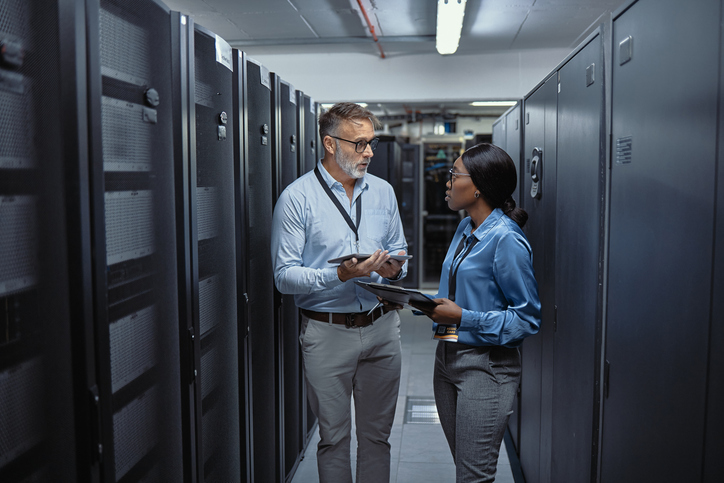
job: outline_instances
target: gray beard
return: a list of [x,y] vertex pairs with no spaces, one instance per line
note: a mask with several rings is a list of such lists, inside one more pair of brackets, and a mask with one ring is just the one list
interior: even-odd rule
[[342,170],[349,176],[353,178],[358,179],[362,178],[366,173],[366,169],[360,173],[360,172],[356,167],[355,161],[353,160],[347,155],[342,152],[340,144],[338,140],[335,141],[337,148],[335,155],[335,160]]

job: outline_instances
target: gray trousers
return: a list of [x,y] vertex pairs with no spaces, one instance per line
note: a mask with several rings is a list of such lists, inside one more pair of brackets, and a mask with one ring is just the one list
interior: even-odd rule
[[348,328],[303,317],[300,337],[309,403],[319,422],[320,439],[317,455],[320,483],[352,483],[350,455],[351,427],[351,398],[354,394],[357,452],[356,483],[380,483],[389,481],[390,467],[390,445],[388,441],[392,426],[398,396],[401,367],[400,320],[396,310],[386,314],[369,326],[362,328]]
[[438,414],[456,466],[456,483],[492,482],[495,478],[500,447],[508,420],[513,411],[514,398],[520,381],[521,366],[518,348],[506,348],[501,346],[475,347],[462,344],[440,341],[437,347],[433,383]]

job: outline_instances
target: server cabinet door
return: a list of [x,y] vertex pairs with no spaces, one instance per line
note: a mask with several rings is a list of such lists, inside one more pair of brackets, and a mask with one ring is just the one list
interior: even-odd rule
[[304,169],[299,172],[300,176],[305,173],[314,169],[318,161],[321,157],[318,151],[318,115],[318,104],[310,97],[305,94],[303,107],[305,111],[304,124],[305,137],[304,154]]
[[251,379],[253,404],[253,440],[254,480],[262,482],[279,480],[279,457],[276,446],[278,430],[276,420],[277,407],[280,402],[276,386],[270,381],[275,381],[275,354],[277,342],[273,331],[274,311],[274,291],[271,257],[269,250],[271,235],[272,201],[271,112],[271,79],[268,70],[252,59],[246,57],[243,71],[245,91],[243,110],[245,118],[246,138],[244,145],[246,156],[244,161],[247,219],[245,240],[248,244],[246,265],[248,278],[247,291],[249,298],[249,316],[251,356]]
[[248,120],[245,115],[246,83],[245,55],[240,51],[232,48],[233,68],[233,111],[234,127],[233,131],[234,151],[234,185],[236,261],[237,311],[239,368],[240,440],[241,440],[240,457],[242,481],[252,482],[254,473],[253,408],[251,377],[251,340],[249,336],[250,317],[249,310],[249,286],[248,265],[250,246],[248,242],[249,225],[248,218],[247,182],[248,172],[246,164],[248,157]]
[[519,104],[509,111],[505,118],[505,145],[504,149],[515,163],[518,170],[518,177],[519,181],[512,196],[518,206],[521,204],[522,181],[521,174],[521,146],[522,140],[521,117],[521,108]]
[[[522,206],[521,195],[523,188],[523,178],[522,161],[521,157],[522,151],[521,146],[522,138],[521,114],[522,110],[521,103],[518,103],[515,107],[508,111],[505,116],[498,121],[502,125],[499,129],[499,136],[504,136],[501,141],[502,144],[495,143],[495,132],[494,135],[494,143],[505,150],[514,162],[518,173],[518,182],[515,190],[512,196],[518,206]],[[518,453],[520,448],[520,409],[521,401],[519,389],[514,402],[513,413],[510,417],[508,425],[513,443]]]
[[552,444],[551,481],[595,481],[596,470],[600,380],[600,281],[603,258],[602,250],[603,194],[605,170],[604,153],[601,149],[603,135],[602,114],[604,103],[602,40],[598,34],[559,70],[557,167],[556,188],[555,286],[557,314],[554,331]]
[[201,473],[204,481],[240,481],[239,382],[239,365],[236,293],[234,209],[234,147],[232,135],[235,121],[233,116],[231,47],[221,38],[195,24],[194,37],[194,92],[195,156],[191,158],[191,206],[192,226],[196,227],[192,235],[197,287],[195,291],[198,323],[193,332],[198,335],[200,354],[200,394],[197,390],[201,414],[200,429],[201,439]]
[[523,190],[521,194],[523,207],[530,216],[524,230],[533,250],[533,263],[542,306],[542,321],[540,333],[524,342],[521,350],[522,356],[520,435],[520,455],[521,465],[527,482],[549,482],[551,414],[551,359],[554,313],[554,250],[556,186],[556,119],[557,75],[553,75],[525,100],[525,132],[524,155],[526,162]]
[[[720,456],[724,451],[724,415],[720,409],[724,404],[724,297],[715,296],[713,300],[709,352],[709,364],[707,410],[707,418],[703,478],[704,483],[715,483],[724,473],[724,461]],[[717,189],[717,195],[715,237],[714,249],[715,253],[712,294],[724,294],[724,189]],[[717,172],[717,186],[724,186],[724,130],[721,125],[724,114],[724,78],[720,77],[719,92],[719,120]],[[720,68],[724,63],[724,49],[720,49]]]
[[[69,189],[78,183],[79,158],[86,159],[79,142],[78,90],[85,79],[76,77],[77,62],[75,45],[84,46],[84,39],[75,35],[76,8],[71,1],[4,1],[0,10],[0,183],[0,481],[82,481],[89,477],[91,451],[88,384],[93,384],[93,373],[87,374],[82,350],[76,351],[77,393],[73,394],[73,364],[71,353],[71,319],[81,350],[85,326],[90,323],[87,299],[77,288],[89,280],[88,265],[77,259],[72,279],[68,267],[69,243],[74,254],[83,243],[79,207],[84,189]],[[74,413],[74,397],[78,402],[78,420]],[[80,431],[76,440],[76,420]]]
[[409,253],[415,257],[408,261],[407,274],[400,284],[405,287],[420,288],[420,265],[422,258],[420,254],[420,227],[421,215],[420,211],[421,201],[420,188],[422,180],[420,166],[420,146],[416,144],[403,144],[400,149],[401,167],[401,181],[398,194],[400,201],[399,209]]
[[124,1],[103,0],[99,3],[89,2],[89,103],[91,111],[91,165],[94,222],[95,319],[103,436],[103,472],[105,481],[134,481],[165,478],[182,481],[179,351],[175,226],[170,12],[163,6],[150,0]]
[[507,136],[506,135],[506,123],[507,113],[501,116],[493,123],[492,130],[492,144],[497,146],[506,151]]
[[[280,402],[279,429],[280,444],[284,450],[281,469],[286,478],[292,473],[300,457],[303,445],[303,433],[300,416],[301,394],[300,376],[301,372],[301,355],[298,338],[300,325],[299,312],[294,301],[293,295],[282,295],[275,290],[278,305],[275,314],[277,318],[275,326],[277,331]],[[275,136],[273,158],[276,171],[274,177],[278,191],[275,200],[287,186],[297,179],[298,159],[297,91],[289,84],[272,73],[273,101],[272,110]]]
[[601,482],[654,481],[701,481],[706,402],[707,353],[710,318],[715,207],[718,75],[714,67],[720,62],[720,0],[698,1],[696,8],[673,0],[656,2],[643,0],[632,4],[613,20],[611,208],[606,343],[608,381],[604,403]]

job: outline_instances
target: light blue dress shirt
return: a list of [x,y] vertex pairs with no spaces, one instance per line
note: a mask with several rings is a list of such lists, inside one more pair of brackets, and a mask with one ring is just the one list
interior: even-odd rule
[[[392,254],[408,250],[393,188],[384,180],[369,174],[356,181],[351,205],[343,186],[327,172],[320,161],[317,166],[323,178],[356,226],[356,208],[361,196],[362,212],[359,228],[359,249],[356,245],[355,235],[321,185],[312,170],[288,186],[279,197],[273,213],[271,251],[276,288],[284,294],[295,294],[295,302],[298,307],[314,311],[343,313],[368,311],[378,303],[374,295],[354,284],[353,280],[381,283],[389,282],[373,271],[372,277],[357,278],[343,283],[338,278],[336,264],[328,264],[327,260],[354,253],[373,253],[378,249],[388,250]],[[404,263],[399,279],[406,275],[408,265]]]
[[[460,222],[443,263],[439,291],[435,298],[448,298],[448,279],[453,258],[461,239],[466,238],[465,247],[455,259],[455,268],[466,251],[472,236],[479,240],[457,270],[455,303],[463,309],[458,335],[458,342],[474,346],[499,345],[510,347],[519,346],[524,338],[538,332],[541,320],[541,306],[532,264],[532,250],[524,234],[517,224],[499,209],[495,209],[471,235],[471,220],[469,216]],[[434,331],[438,324],[433,324]]]

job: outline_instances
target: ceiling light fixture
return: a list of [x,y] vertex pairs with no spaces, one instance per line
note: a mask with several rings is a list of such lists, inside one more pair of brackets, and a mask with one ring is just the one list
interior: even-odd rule
[[443,55],[447,55],[455,53],[459,44],[467,0],[438,0],[436,39],[436,48],[439,53]]
[[514,106],[518,101],[475,101],[470,103],[471,106],[480,107],[497,107]]

